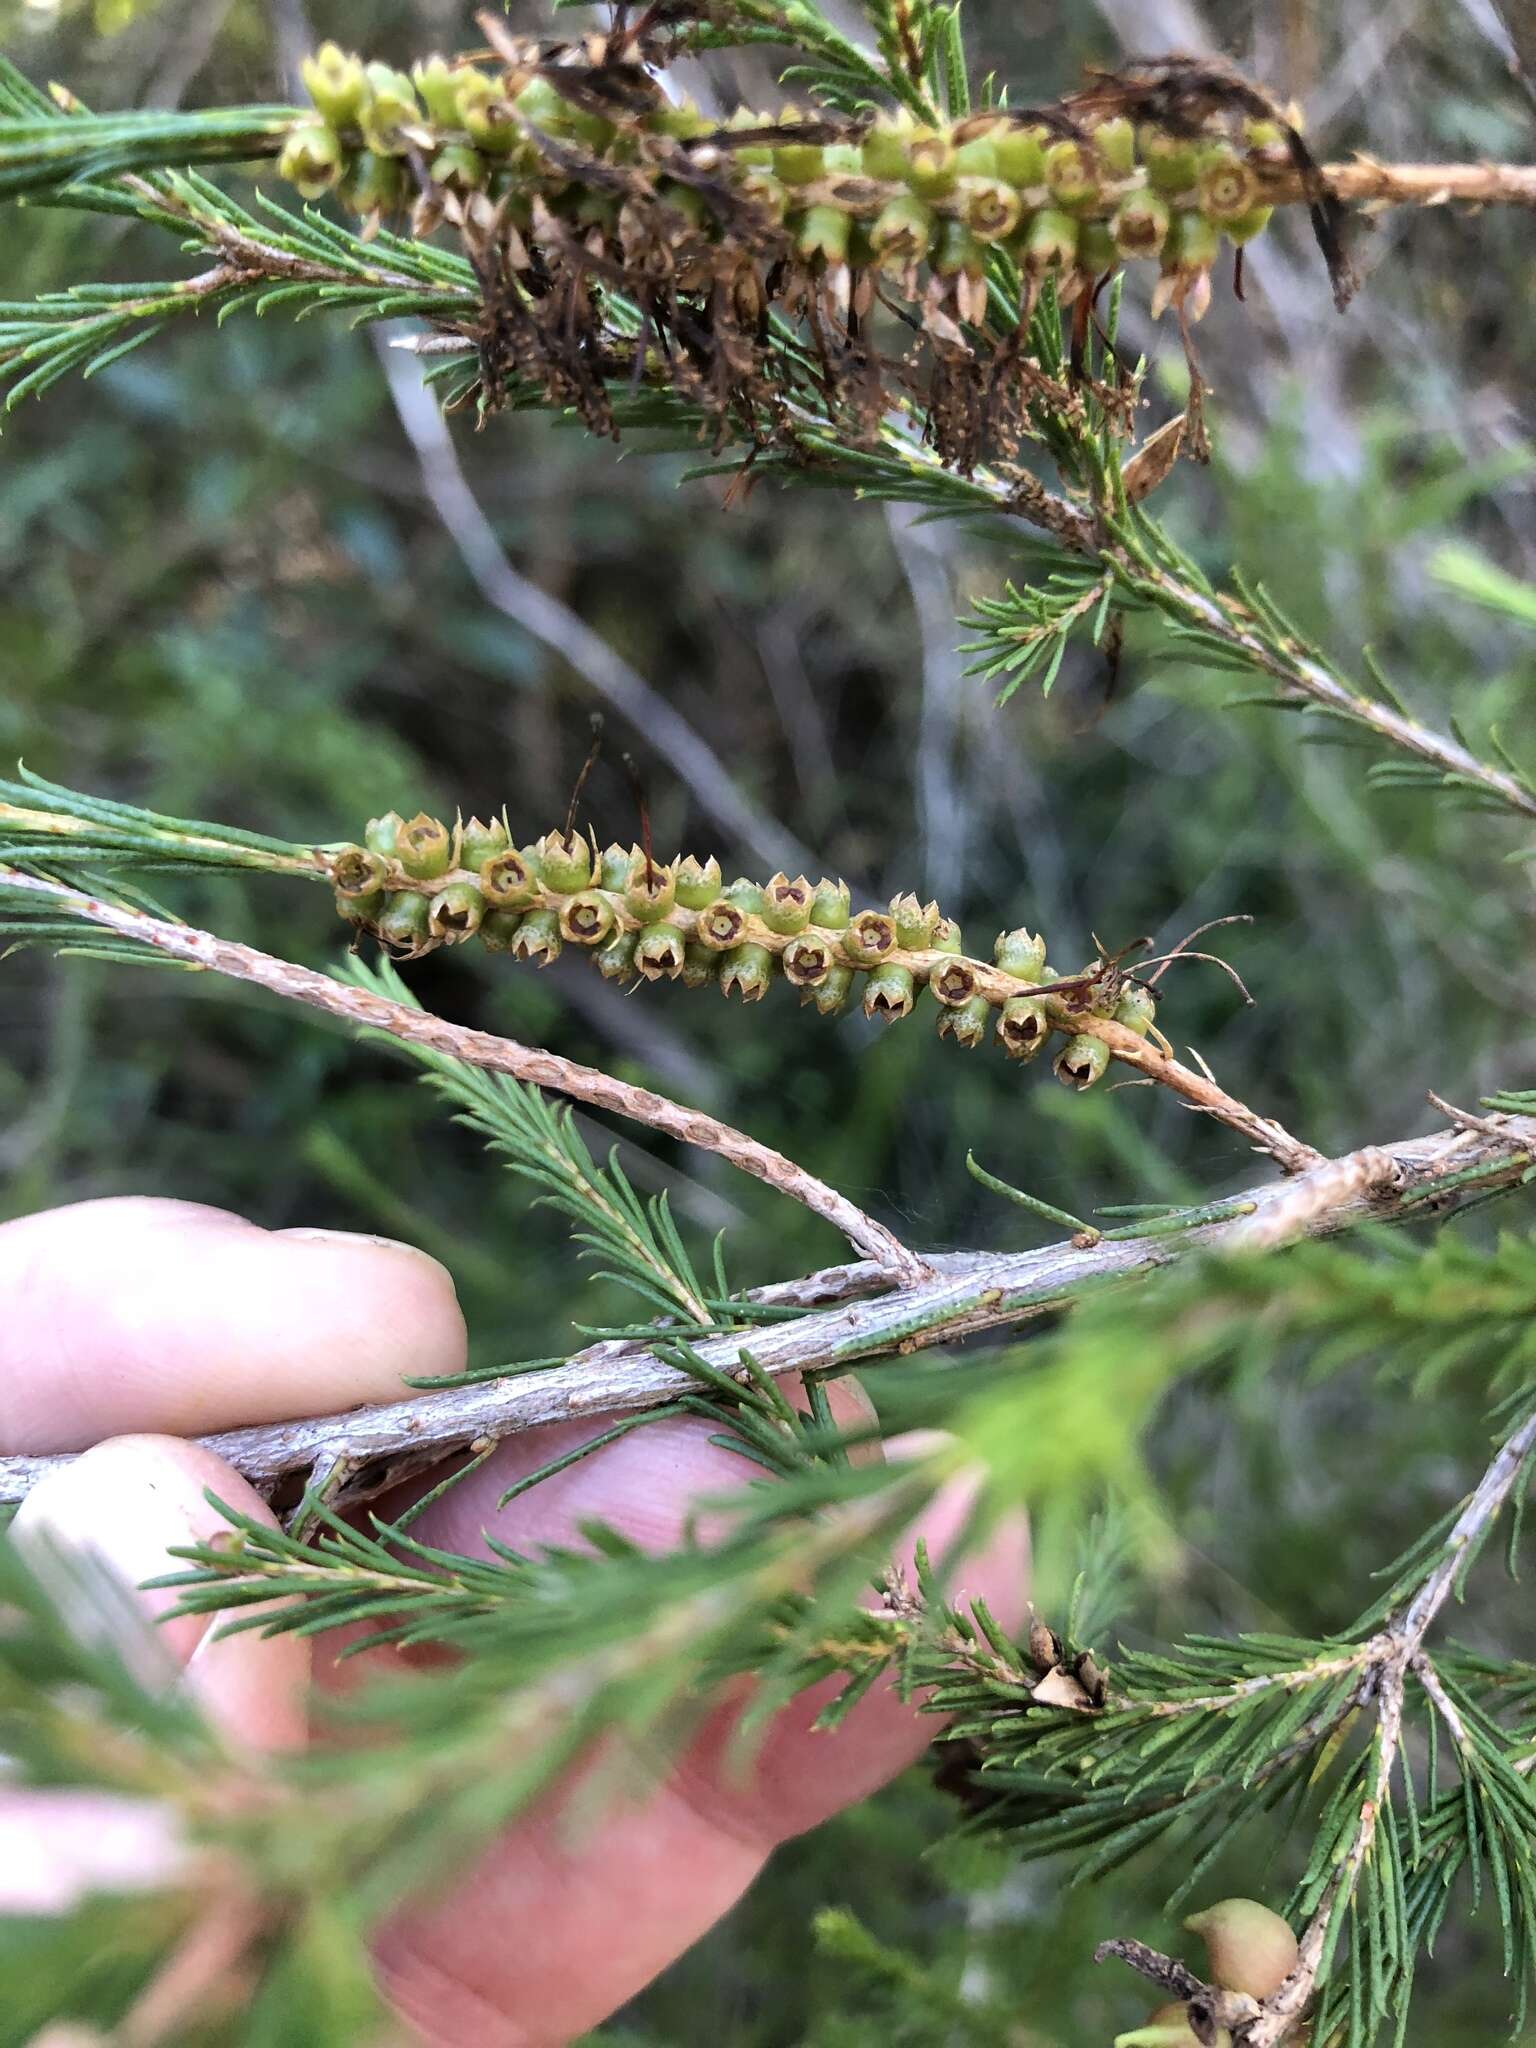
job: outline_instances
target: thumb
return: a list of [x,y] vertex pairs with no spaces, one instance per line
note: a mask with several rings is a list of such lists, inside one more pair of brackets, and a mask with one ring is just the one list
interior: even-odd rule
[[265,1751],[296,1749],[305,1741],[310,1654],[307,1640],[291,1633],[265,1640],[255,1630],[219,1638],[220,1615],[186,1616],[158,1623],[177,1601],[174,1591],[140,1591],[144,1581],[182,1568],[168,1551],[211,1538],[229,1526],[204,1495],[210,1491],[231,1507],[276,1527],[268,1507],[234,1469],[198,1445],[167,1436],[117,1437],[95,1447],[38,1483],[11,1524],[15,1541],[43,1561],[48,1547],[86,1556],[133,1590],[133,1603],[153,1623],[174,1683],[186,1687],[234,1746]]

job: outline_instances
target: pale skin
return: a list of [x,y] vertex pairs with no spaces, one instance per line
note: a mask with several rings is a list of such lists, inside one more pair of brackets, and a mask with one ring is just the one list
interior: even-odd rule
[[[465,1364],[465,1328],[447,1271],[412,1247],[322,1230],[268,1232],[218,1209],[130,1197],[82,1204],[0,1225],[0,1453],[82,1450],[87,1454],[34,1491],[17,1523],[93,1549],[133,1585],[167,1568],[165,1552],[222,1526],[204,1491],[258,1516],[268,1511],[237,1473],[183,1438],[224,1428],[400,1398],[402,1374],[449,1374]],[[919,1756],[937,1726],[888,1694],[867,1697],[836,1735],[812,1733],[817,1693],[782,1714],[745,1779],[723,1759],[734,1710],[729,1700],[666,1781],[579,1831],[563,1823],[558,1799],[509,1828],[457,1885],[394,1916],[376,1942],[378,1982],[412,2037],[445,2048],[553,2048],[603,2021],[710,1927],[748,1888],[776,1844],[865,1797]],[[560,1426],[517,1437],[419,1519],[413,1533],[444,1548],[475,1551],[486,1528],[519,1550],[578,1541],[578,1525],[599,1518],[658,1551],[678,1542],[694,1499],[739,1487],[752,1470],[709,1439],[707,1423],[663,1421],[617,1442],[497,1510],[502,1490],[599,1425]],[[149,1880],[171,1854],[156,1815],[108,1815],[70,1795],[0,1793],[0,1911],[56,1909],[89,1885]],[[275,1753],[307,1743],[310,1687],[335,1683],[333,1646],[288,1636],[215,1638],[214,1625],[196,1617],[163,1629],[185,1684],[237,1745]],[[1013,1627],[1027,1603],[1027,1534],[1021,1521],[999,1530],[962,1580]],[[962,1481],[940,1495],[921,1530],[937,1552],[965,1521],[968,1490]],[[863,1397],[847,1388],[842,1409],[855,1414]],[[138,1595],[162,1613],[170,1595]]]

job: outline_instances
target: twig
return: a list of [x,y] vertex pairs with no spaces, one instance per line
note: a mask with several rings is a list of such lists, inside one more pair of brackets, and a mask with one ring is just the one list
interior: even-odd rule
[[374,1029],[491,1071],[500,1072],[611,1111],[720,1156],[822,1216],[893,1278],[911,1284],[924,1276],[928,1268],[889,1231],[848,1200],[783,1155],[710,1116],[556,1054],[460,1026],[209,933],[101,900],[7,867],[0,867],[3,887],[47,898],[81,917],[167,957],[259,986],[360,1027]]
[[[808,1311],[795,1319],[697,1343],[704,1363],[732,1376],[742,1371],[740,1352],[748,1344],[756,1368],[770,1374],[846,1368],[1024,1322],[1065,1305],[1085,1289],[1136,1279],[1194,1253],[1212,1253],[1242,1243],[1231,1220],[1212,1222],[1180,1234],[1103,1240],[1083,1249],[1069,1242],[1015,1255],[939,1254],[921,1282],[866,1297],[890,1284],[890,1270],[870,1263],[832,1268],[752,1297]],[[607,1419],[664,1404],[697,1384],[642,1340],[610,1340],[591,1347],[560,1367],[350,1412],[228,1431],[204,1440],[264,1492],[331,1459],[346,1459],[351,1474],[336,1496],[343,1505],[374,1497],[399,1479],[478,1443],[558,1421]],[[1312,1206],[1304,1228],[1310,1236],[1330,1235],[1367,1219],[1391,1222],[1412,1192],[1435,1185],[1451,1162],[1514,1157],[1513,1146],[1536,1144],[1536,1118],[1511,1117],[1495,1140],[1463,1132],[1443,1132],[1382,1147],[1398,1168],[1396,1184],[1375,1197],[1355,1176],[1342,1182],[1328,1161],[1317,1178],[1334,1191],[1333,1207]],[[0,1502],[22,1498],[36,1481],[68,1461],[60,1457],[0,1457]],[[1302,1181],[1269,1184],[1249,1192],[1255,1210],[1290,1201]],[[1510,1163],[1503,1185],[1516,1185],[1524,1168]],[[1479,1195],[1500,1182],[1493,1176],[1476,1184]]]
[[[1455,202],[1474,206],[1503,205],[1536,208],[1536,166],[1495,163],[1387,164],[1364,154],[1350,160],[1323,165],[1321,174],[1336,199],[1372,209],[1403,205],[1425,207]],[[1294,203],[1306,197],[1297,172],[1288,169],[1263,176],[1265,198],[1278,203]]]

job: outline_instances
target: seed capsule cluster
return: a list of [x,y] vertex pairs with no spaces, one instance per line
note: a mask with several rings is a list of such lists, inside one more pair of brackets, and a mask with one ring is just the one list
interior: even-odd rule
[[846,883],[777,874],[764,884],[741,878],[724,885],[719,862],[686,856],[663,864],[643,850],[557,832],[518,846],[504,819],[443,822],[422,813],[408,820],[392,812],[369,822],[361,843],[327,847],[322,854],[341,915],[404,959],[477,937],[487,948],[543,968],[570,945],[587,951],[605,978],[626,981],[674,980],[758,1001],[778,979],[799,990],[801,1002],[832,1016],[857,999],[867,1016],[889,1024],[911,1015],[925,988],[936,1007],[938,1032],[970,1048],[992,1033],[1010,1059],[1032,1061],[1058,1035],[1055,1073],[1066,1085],[1087,1089],[1103,1076],[1110,1057],[1103,1039],[1073,1026],[1087,1016],[1110,1017],[1144,1037],[1156,1008],[1151,992],[1103,960],[1082,976],[1061,977],[1046,964],[1046,941],[1022,928],[1000,934],[989,963],[965,955],[958,925],[909,893],[894,898],[887,909],[853,909]]
[[[505,272],[499,327],[507,377],[565,373],[565,398],[598,415],[604,404],[572,362],[555,364],[538,303],[555,298],[567,328],[590,310],[593,279],[638,297],[650,321],[627,368],[685,377],[720,401],[753,396],[769,309],[810,320],[820,355],[851,404],[860,388],[848,351],[869,375],[876,365],[865,332],[879,297],[915,305],[929,345],[970,359],[990,319],[989,293],[1011,280],[1026,315],[1047,278],[1063,304],[1083,296],[1128,259],[1160,264],[1152,304],[1200,316],[1223,240],[1240,248],[1266,225],[1265,175],[1288,164],[1282,123],[1219,104],[1175,124],[1089,116],[1070,102],[1021,115],[995,110],[928,127],[903,110],[856,122],[791,106],[769,115],[742,109],[721,127],[688,101],[672,102],[642,65],[607,66],[577,44],[557,60],[507,37],[497,65],[433,57],[406,74],[325,45],[303,66],[315,112],[288,133],[279,168],[308,199],[331,191],[365,217],[411,213],[418,235],[445,219],[465,233],[483,277]],[[1003,362],[1011,381],[1040,392],[1015,344]],[[588,357],[605,337],[591,325],[581,335]],[[864,394],[862,410],[878,418],[879,388]],[[677,320],[674,293],[690,295],[689,318]]]

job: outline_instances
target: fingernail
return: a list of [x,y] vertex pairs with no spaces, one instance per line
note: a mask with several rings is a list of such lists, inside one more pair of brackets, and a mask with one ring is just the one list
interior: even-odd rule
[[417,1246],[405,1241],[382,1235],[312,1226],[297,1226],[275,1231],[272,1235],[287,1239],[320,1244],[353,1247],[361,1245],[406,1252],[434,1266],[442,1263]]

